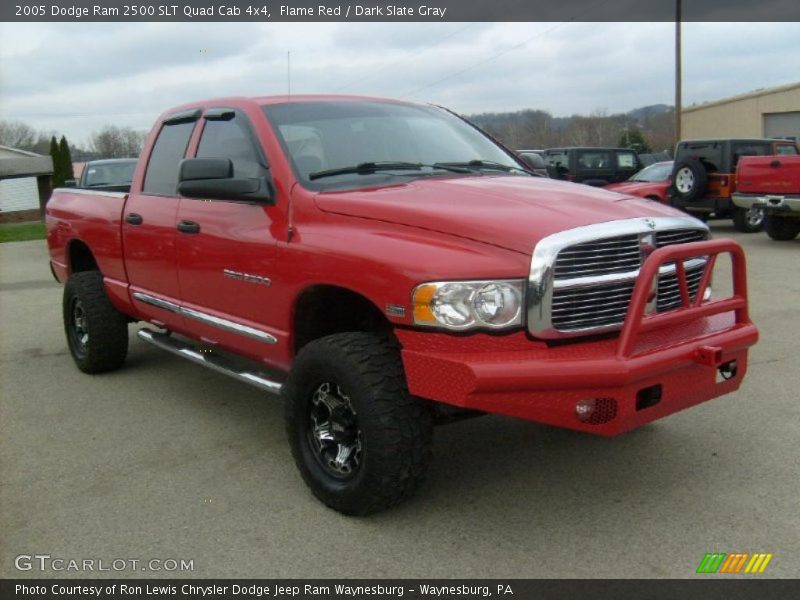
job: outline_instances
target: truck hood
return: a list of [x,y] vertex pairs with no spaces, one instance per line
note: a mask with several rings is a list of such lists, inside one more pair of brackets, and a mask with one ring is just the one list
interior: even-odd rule
[[326,212],[410,226],[453,235],[529,254],[537,241],[548,235],[569,229],[602,222],[640,217],[674,216],[684,214],[672,208],[647,200],[622,195],[589,186],[541,178],[517,176],[484,176],[475,177],[450,177],[421,179],[398,185],[364,190],[318,193],[314,199],[319,209]]

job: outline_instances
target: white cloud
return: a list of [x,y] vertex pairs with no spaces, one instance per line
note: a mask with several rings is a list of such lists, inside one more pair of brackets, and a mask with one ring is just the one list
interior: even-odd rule
[[[147,129],[156,115],[173,105],[205,97],[285,93],[287,85],[287,51],[291,51],[293,93],[347,93],[406,98],[442,104],[463,113],[539,108],[559,116],[598,110],[623,111],[649,104],[673,102],[674,25],[669,23],[266,23],[100,23],[12,24],[0,23],[0,118],[24,120],[37,128],[58,131],[81,143],[92,131],[108,123]],[[689,104],[798,80],[800,24],[796,23],[684,24],[684,102]]]

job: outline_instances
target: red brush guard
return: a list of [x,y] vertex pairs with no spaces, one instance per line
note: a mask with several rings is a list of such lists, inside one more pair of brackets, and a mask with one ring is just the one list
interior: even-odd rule
[[[550,346],[521,332],[501,336],[486,334],[460,337],[449,334],[398,330],[410,393],[421,397],[476,410],[502,414],[604,435],[615,435],[737,389],[746,373],[748,348],[757,342],[758,333],[748,316],[745,256],[741,247],[732,240],[722,239],[661,247],[652,253],[641,269],[620,335],[613,339],[605,338]],[[674,263],[683,306],[668,312],[645,315],[661,265]],[[733,295],[725,299],[702,301],[719,254],[731,256]],[[690,295],[683,260],[707,256],[707,264],[693,300]]]

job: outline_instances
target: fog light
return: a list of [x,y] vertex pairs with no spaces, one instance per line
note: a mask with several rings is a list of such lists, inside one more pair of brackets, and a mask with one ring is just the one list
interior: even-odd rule
[[577,402],[575,409],[577,417],[580,421],[585,422],[591,419],[592,414],[594,414],[595,410],[595,399],[588,399]]
[[598,398],[594,399],[587,399],[577,402],[575,406],[576,416],[580,422],[593,425],[599,425],[607,423],[614,419],[617,414],[617,403],[615,399],[611,398]]

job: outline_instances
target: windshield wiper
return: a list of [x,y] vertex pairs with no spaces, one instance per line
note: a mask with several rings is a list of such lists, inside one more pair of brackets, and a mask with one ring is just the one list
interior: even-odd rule
[[377,161],[375,162],[366,162],[351,166],[314,172],[309,174],[309,180],[313,180],[325,177],[348,174],[369,174],[381,171],[404,170],[412,170],[417,171],[425,168],[438,169],[461,173],[469,173],[471,170],[462,166],[438,163],[430,164],[396,161]]
[[444,163],[449,166],[464,167],[479,169],[483,168],[503,171],[506,172],[516,171],[525,173],[534,176],[540,176],[538,173],[522,167],[503,164],[498,162],[479,159],[474,159],[474,160],[463,162]]

